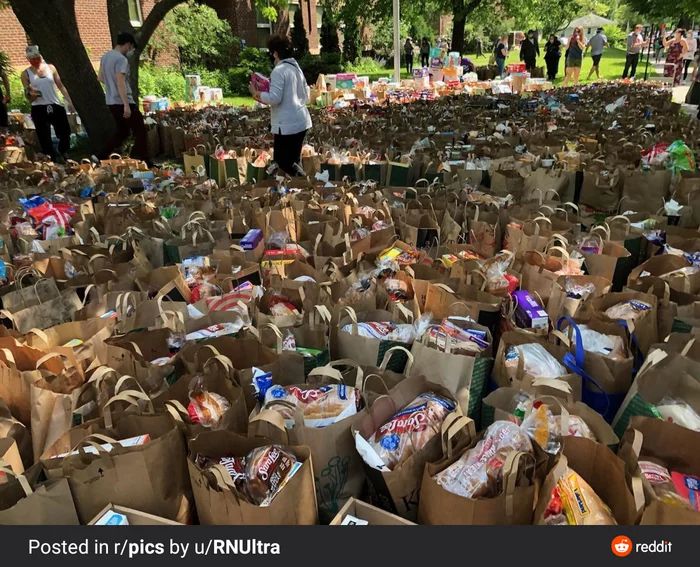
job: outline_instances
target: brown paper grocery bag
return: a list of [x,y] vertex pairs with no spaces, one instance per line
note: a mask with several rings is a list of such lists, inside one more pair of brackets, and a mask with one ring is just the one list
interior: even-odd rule
[[169,415],[148,417],[159,418],[171,426],[168,432],[158,436],[154,432],[145,444],[130,448],[118,447],[118,440],[147,433],[133,418],[138,416],[126,416],[117,423],[115,430],[103,431],[108,435],[113,435],[111,443],[115,446],[111,452],[101,451],[97,454],[85,453],[69,456],[59,460],[60,474],[68,479],[81,523],[87,523],[109,503],[133,508],[172,520],[180,520],[191,493],[185,462],[186,454],[182,433],[173,425]]
[[[314,525],[318,523],[318,516],[311,455],[307,446],[286,446],[303,464],[267,507],[257,506],[247,501],[230,480],[228,473],[218,474],[210,469],[202,471],[191,458],[186,459],[200,522],[203,525]],[[213,431],[200,434],[189,443],[190,454],[216,458],[228,456],[244,457],[255,448],[272,444],[268,440],[260,438],[246,438],[227,431]]]
[[[598,298],[608,293],[613,283],[603,277],[579,275],[577,276],[559,276],[552,287],[549,299],[546,303],[546,310],[550,320],[555,324],[562,316],[577,317],[584,308],[586,301]],[[585,290],[586,298],[569,297],[568,289],[577,290]]]
[[[510,454],[503,465],[503,492],[494,498],[481,498],[473,499],[454,494],[436,483],[435,476],[463,457],[465,453],[476,446],[479,438],[472,432],[467,435],[467,444],[452,449],[452,430],[444,432],[442,458],[436,462],[427,464],[423,475],[421,491],[421,499],[418,518],[419,523],[431,525],[526,525],[531,523],[537,488],[534,478],[522,479],[521,468],[527,465],[538,467],[534,455],[515,451]],[[540,467],[546,461],[540,451]],[[460,425],[456,420],[455,425]]]
[[18,474],[0,465],[0,471],[8,476],[8,482],[0,485],[0,525],[80,525],[67,479],[46,480],[43,466],[37,463],[23,474]]
[[700,475],[700,462],[697,451],[688,450],[700,443],[700,433],[656,418],[638,416],[631,419],[629,427],[620,445],[619,455],[625,463],[629,484],[634,493],[637,506],[636,511],[642,525],[700,525],[700,512],[669,504],[660,500],[639,467],[639,461],[651,460],[661,464],[669,470],[696,476]]
[[607,446],[585,438],[566,436],[563,441],[562,456],[545,480],[540,493],[534,516],[535,523],[539,525],[545,524],[544,514],[558,480],[565,474],[567,466],[581,476],[610,509],[618,525],[634,525],[636,515],[635,500],[627,484],[624,464]]
[[[412,521],[417,518],[422,477],[426,463],[436,461],[441,455],[440,435],[436,433],[420,451],[415,452],[401,465],[390,471],[381,471],[363,463],[369,487],[370,496],[372,503],[386,510]],[[372,406],[363,410],[361,419],[352,429],[353,436],[360,436],[366,440],[370,438],[378,428],[387,422],[399,411],[407,406],[419,395],[425,392],[434,392],[451,400],[455,403],[457,413],[461,414],[458,404],[446,389],[431,382],[424,376],[413,376],[401,382],[386,395],[378,398]]]
[[4,439],[7,442],[14,442],[19,453],[24,469],[28,468],[33,462],[33,454],[30,434],[28,429],[20,422],[14,418],[2,399],[0,397],[0,439]]

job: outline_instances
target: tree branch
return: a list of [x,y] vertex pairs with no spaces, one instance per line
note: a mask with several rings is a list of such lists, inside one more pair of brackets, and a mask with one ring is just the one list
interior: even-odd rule
[[148,42],[158,26],[170,10],[183,3],[187,0],[160,0],[160,2],[156,3],[141,27],[135,35],[140,47],[145,46]]

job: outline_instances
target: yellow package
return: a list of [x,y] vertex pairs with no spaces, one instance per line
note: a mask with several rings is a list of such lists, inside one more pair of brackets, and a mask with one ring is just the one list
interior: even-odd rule
[[563,512],[569,525],[617,525],[611,511],[584,479],[568,467],[566,473],[558,482],[559,494]]

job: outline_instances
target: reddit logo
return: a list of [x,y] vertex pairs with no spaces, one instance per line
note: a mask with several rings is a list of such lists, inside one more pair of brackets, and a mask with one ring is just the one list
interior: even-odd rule
[[611,547],[613,554],[619,557],[624,557],[630,554],[632,550],[633,545],[631,541],[628,537],[624,536],[616,536],[612,541]]

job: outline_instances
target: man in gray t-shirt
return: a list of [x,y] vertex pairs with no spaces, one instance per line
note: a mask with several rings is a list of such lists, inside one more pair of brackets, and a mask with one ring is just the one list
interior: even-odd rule
[[118,35],[116,45],[113,50],[106,53],[101,60],[98,78],[105,86],[106,103],[116,123],[116,130],[99,155],[100,159],[108,159],[109,155],[122,146],[131,131],[134,138],[134,144],[132,152],[133,157],[145,161],[150,165],[147,141],[147,135],[143,117],[133,96],[130,81],[130,70],[127,55],[131,55],[137,46],[134,36],[130,33],[123,32]]
[[586,53],[590,48],[593,64],[591,69],[589,72],[588,78],[589,80],[594,72],[595,72],[597,79],[600,79],[599,65],[603,53],[604,47],[608,46],[607,39],[603,32],[603,28],[598,28],[596,33],[589,41],[586,47]]
[[625,67],[624,69],[622,78],[625,79],[629,76],[631,79],[635,78],[636,71],[642,49],[649,45],[649,40],[645,41],[642,34],[643,26],[641,25],[636,25],[634,30],[628,35],[627,42],[627,51]]

